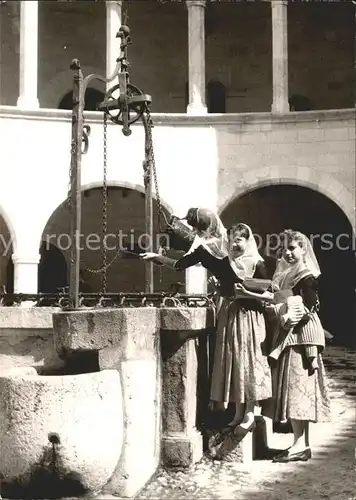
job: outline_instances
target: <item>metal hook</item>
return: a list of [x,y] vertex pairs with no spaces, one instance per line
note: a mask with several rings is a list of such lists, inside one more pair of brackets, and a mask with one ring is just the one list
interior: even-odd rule
[[101,296],[97,305],[97,307],[104,307],[105,297]]
[[63,307],[65,306],[66,298],[64,297],[60,297],[58,301],[58,303],[59,307]]
[[91,130],[90,126],[85,124],[84,126],[83,124],[82,143],[82,153],[83,155],[87,153],[88,152],[89,144],[89,135],[90,137]]
[[179,307],[182,306],[180,300],[175,297],[165,297],[162,302],[162,307],[172,307],[167,305],[168,302],[172,302],[173,303],[173,307]]

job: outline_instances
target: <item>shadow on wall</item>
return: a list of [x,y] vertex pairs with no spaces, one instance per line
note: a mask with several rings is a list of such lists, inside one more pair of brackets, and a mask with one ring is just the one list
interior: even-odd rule
[[41,256],[38,271],[38,289],[39,293],[57,293],[60,289],[68,285],[68,280],[67,263],[63,253],[54,245],[43,241],[39,252]]

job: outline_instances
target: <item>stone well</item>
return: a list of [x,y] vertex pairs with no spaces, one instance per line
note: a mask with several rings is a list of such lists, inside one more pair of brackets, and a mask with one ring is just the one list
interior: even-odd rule
[[[186,468],[199,461],[203,454],[202,409],[206,408],[209,396],[209,338],[215,324],[213,308],[209,307],[164,307],[87,308],[71,311],[54,310],[49,322],[49,311],[29,310],[25,313],[5,314],[0,324],[1,335],[4,341],[0,346],[0,355],[13,365],[0,372],[0,473],[3,477],[2,492],[4,497],[24,498],[18,488],[22,486],[27,497],[29,491],[47,498],[95,494],[132,499],[148,482],[160,466]],[[32,339],[38,339],[35,350],[31,348]]]
[[122,383],[123,444],[119,459],[110,479],[103,489],[103,493],[128,498],[135,496],[145,485],[155,472],[160,463],[161,417],[161,390],[160,331],[160,319],[158,309],[151,307],[130,307],[122,308],[85,309],[74,311],[64,311],[53,314],[54,342],[61,359],[78,361],[85,366],[85,359],[97,363],[99,370],[115,369]]
[[39,375],[35,368],[17,368],[0,376],[0,440],[1,458],[0,471],[2,478],[2,495],[9,498],[23,489],[27,498],[31,493],[51,498],[55,487],[58,497],[64,496],[68,493],[78,495],[100,490],[110,479],[120,458],[123,440],[123,410],[121,381],[119,373],[115,370],[105,370],[94,373],[48,376]]

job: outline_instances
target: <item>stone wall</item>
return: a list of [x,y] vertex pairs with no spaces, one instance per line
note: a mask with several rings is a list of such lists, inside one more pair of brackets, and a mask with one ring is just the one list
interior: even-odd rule
[[10,369],[15,368],[35,366],[50,366],[57,369],[63,365],[62,361],[58,357],[55,350],[53,340],[52,314],[57,310],[54,308],[31,308],[9,307],[2,307],[0,310],[0,372],[4,373]]
[[292,114],[283,118],[273,117],[265,124],[251,118],[219,127],[218,143],[219,161],[218,192],[219,206],[223,209],[236,197],[250,190],[263,185],[278,183],[290,183],[302,185],[318,191],[329,197],[343,208],[351,223],[354,224],[354,214],[351,199],[354,192],[351,187],[355,185],[355,171],[353,167],[355,160],[355,123],[347,119],[345,114],[334,111],[330,120],[325,121],[326,114],[320,113],[306,113]]
[[[293,2],[288,7],[289,66],[290,95],[301,94],[309,98],[313,109],[332,109],[353,107],[353,7],[351,2]],[[232,113],[269,111],[272,99],[271,38],[271,10],[268,2],[213,2],[206,8],[206,81],[217,80],[225,85],[227,96],[226,111]],[[133,43],[129,48],[129,59],[132,64],[131,75],[133,83],[153,96],[153,112],[185,112],[188,53],[187,11],[184,2],[124,1],[123,13],[127,10],[129,24],[132,30]],[[57,108],[61,99],[72,87],[72,79],[69,67],[72,58],[80,58],[85,74],[94,71],[105,73],[105,41],[106,35],[104,2],[39,2],[39,54],[38,83],[40,106]],[[1,104],[15,105],[18,97],[19,59],[19,2],[7,2],[1,5],[2,66],[1,71]]]
[[[123,497],[132,498],[147,482],[159,466],[161,437],[161,368],[159,330],[159,316],[155,307],[142,308],[82,310],[66,313],[59,309],[37,308],[3,308],[0,315],[0,326],[9,345],[5,353],[0,343],[0,361],[7,355],[9,359],[5,368],[1,362],[0,388],[2,405],[1,410],[0,438],[3,449],[8,450],[0,464],[5,496],[9,496],[9,488],[24,484],[34,497],[40,493],[39,488],[46,488],[47,460],[40,461],[41,454],[51,447],[51,436],[57,437],[55,444],[60,444],[52,458],[56,466],[49,482],[60,490],[70,474],[89,492],[101,490],[105,486],[107,492]],[[107,457],[101,460],[100,441],[109,439],[105,446],[110,450]],[[23,334],[23,342],[19,349],[13,334],[15,328]],[[29,352],[29,344],[37,335],[43,341]],[[76,495],[74,480],[71,488],[63,496]],[[31,444],[23,449],[23,443],[27,438]],[[27,370],[28,366],[37,366],[38,370]],[[19,445],[11,448],[11,440]],[[101,422],[106,430],[100,432]],[[31,415],[24,419],[22,412]],[[102,417],[102,410],[109,418]],[[92,420],[97,410],[96,421]],[[32,440],[32,431],[37,434]],[[19,366],[23,370],[12,370]],[[136,458],[142,456],[142,463]],[[94,425],[100,426],[94,431]],[[44,344],[46,335],[48,342]]]
[[[342,209],[355,229],[354,197],[355,175],[354,110],[292,113],[280,118],[267,113],[198,117],[182,115],[154,115],[154,144],[160,196],[165,209],[182,217],[190,206],[205,206],[222,212],[239,196],[261,186],[285,183],[302,185],[328,197]],[[68,212],[62,204],[67,196],[69,173],[70,113],[62,111],[43,111],[24,113],[14,108],[2,109],[2,152],[7,161],[7,168],[2,170],[0,189],[1,209],[9,224],[15,253],[33,258],[37,254],[45,230],[50,234],[68,232]],[[142,167],[144,138],[142,128],[134,125],[129,139],[123,136],[119,127],[110,124],[108,128],[108,186],[125,188],[116,199],[112,190],[109,196],[109,213],[110,231],[116,230],[118,221],[126,229],[143,229]],[[86,119],[91,128],[90,147],[82,162],[82,185],[85,190],[102,186],[103,164],[102,125],[100,115],[87,112]],[[84,232],[99,231],[101,216],[101,195],[98,189],[83,200]],[[118,273],[130,267],[129,273],[119,277],[123,286],[134,283],[135,289],[140,286],[139,274],[134,279],[130,273],[141,273],[138,267],[132,268],[133,260],[119,260],[124,266],[112,268]],[[100,261],[100,250],[85,257],[90,267],[97,268]],[[165,268],[167,280],[181,281],[181,277],[169,275]],[[14,149],[13,145],[20,137],[23,147]],[[18,196],[13,196],[13,185]],[[32,181],[41,178],[41,183]]]

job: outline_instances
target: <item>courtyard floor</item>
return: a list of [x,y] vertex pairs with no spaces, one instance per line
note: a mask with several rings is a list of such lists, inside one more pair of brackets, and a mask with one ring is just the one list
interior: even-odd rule
[[[162,470],[155,477],[135,499],[140,500],[192,499],[283,500],[356,500],[356,359],[356,352],[328,346],[324,356],[329,378],[332,400],[332,422],[327,424],[311,424],[311,437],[312,459],[305,463],[280,464],[265,460],[255,461],[249,465],[213,461],[205,458],[188,470],[175,472]],[[279,449],[287,448],[291,443],[293,434],[279,434],[274,436],[273,447]]]

